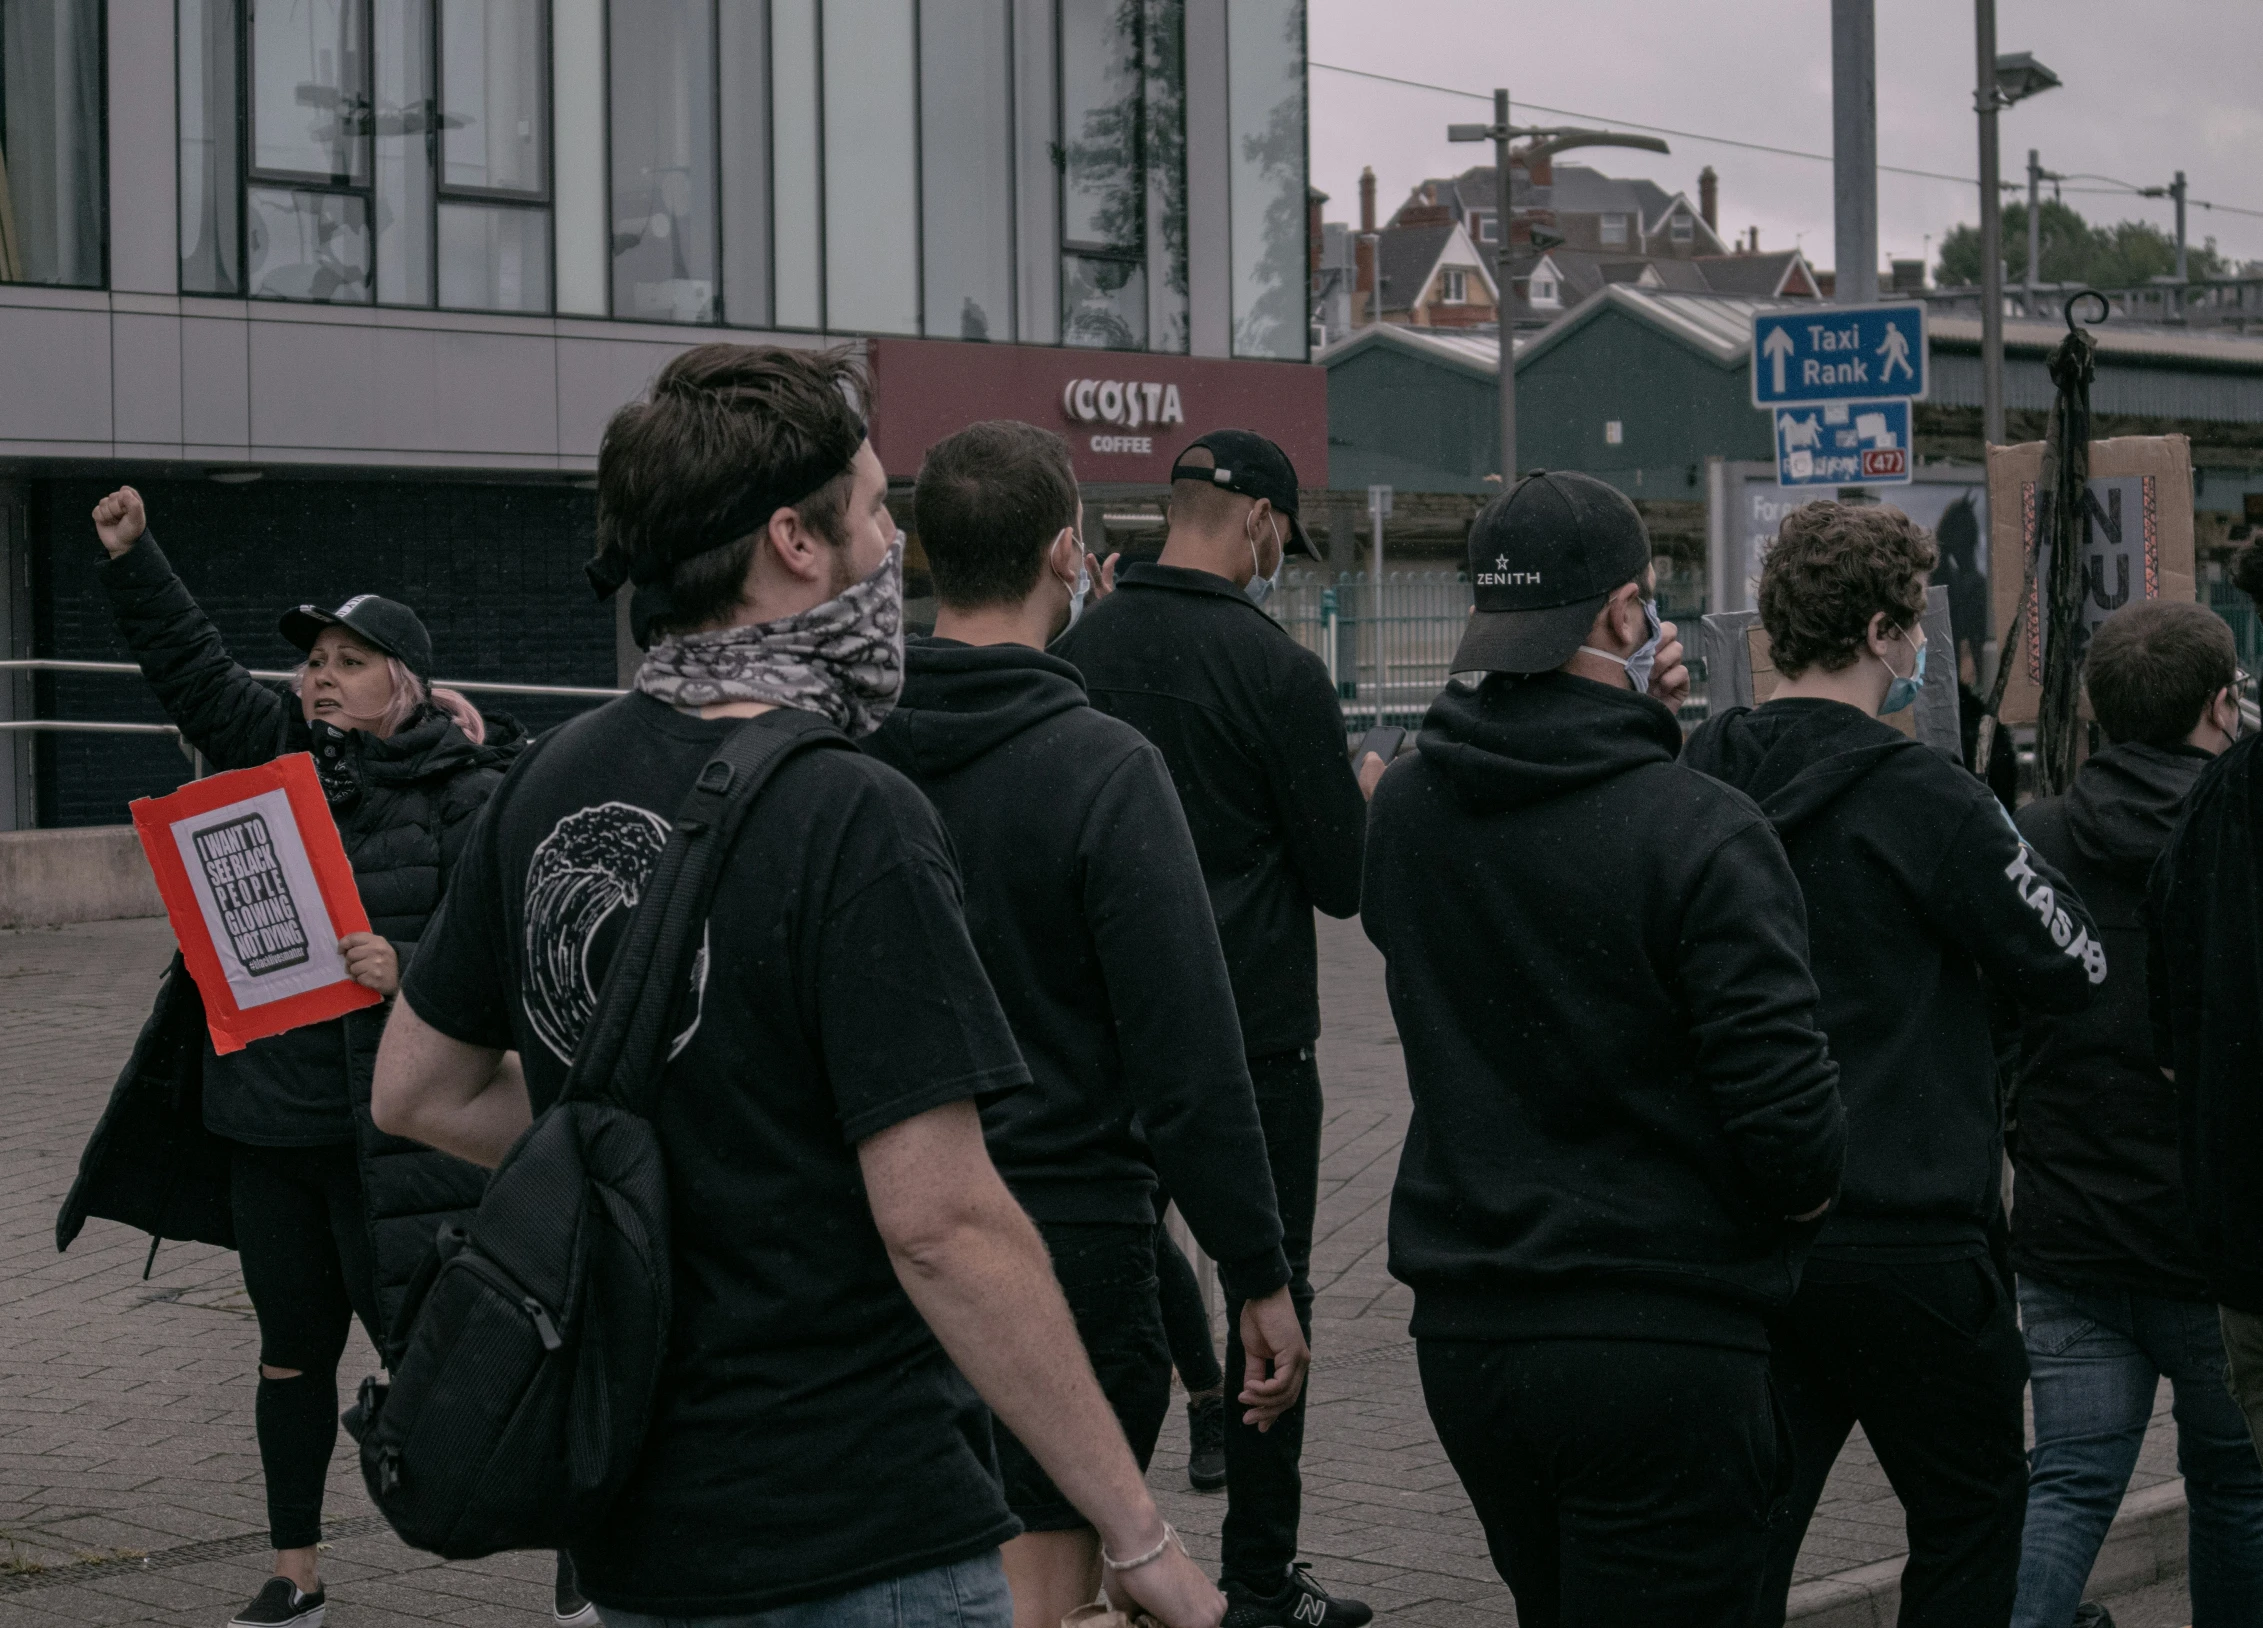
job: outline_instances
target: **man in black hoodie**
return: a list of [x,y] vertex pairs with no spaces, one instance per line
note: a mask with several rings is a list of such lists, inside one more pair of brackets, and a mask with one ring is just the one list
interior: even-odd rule
[[[1222,954],[1194,846],[1161,756],[1136,730],[1091,708],[1076,670],[1043,648],[1079,615],[1090,578],[1075,475],[1060,437],[1021,422],[977,423],[929,450],[916,487],[916,522],[941,601],[935,636],[910,645],[903,695],[867,748],[915,780],[941,815],[961,861],[969,930],[1032,1075],[1032,1084],[983,1108],[984,1137],[1002,1177],[1039,1226],[1102,1385],[1144,1469],[1167,1409],[1171,1369],[1155,1275],[1158,1169],[1235,1302],[1248,1368],[1240,1394],[1247,1422],[1266,1430],[1300,1394],[1306,1358],[1259,1121]],[[1051,1628],[1097,1593],[1103,1567],[1098,1535],[1019,1443],[999,1432],[1008,1504],[1026,1530],[1003,1548],[1020,1628]]]
[[2031,1373],[2034,1437],[2014,1628],[2062,1628],[2070,1622],[2138,1457],[2161,1378],[2173,1381],[2179,1457],[2189,1509],[2189,1579],[2195,1628],[2263,1624],[2263,1469],[2228,1390],[2216,1308],[2194,1237],[2179,1160],[2176,1088],[2156,1067],[2144,966],[2146,881],[2199,775],[2238,733],[2235,646],[2226,622],[2192,602],[2139,601],[2116,612],[2098,627],[2085,656],[2086,689],[2109,747],[2086,760],[2066,796],[2030,803],[2017,822],[2038,853],[2059,867],[2095,911],[2114,974],[2080,1015],[2026,1019],[2015,1110],[2012,1252]]
[[1769,1522],[1792,1472],[1768,1392],[1766,1316],[1790,1299],[1806,1243],[1838,1183],[1844,1133],[1832,1066],[1817,1022],[1801,899],[1775,832],[1746,798],[1677,764],[1681,731],[1667,704],[1688,686],[1670,624],[1657,621],[1649,542],[1631,501],[1591,476],[1532,475],[1480,514],[1469,544],[1477,610],[1413,756],[1384,774],[1371,813],[1362,921],[1383,954],[1414,1105],[1392,1201],[1389,1269],[1411,1287],[1424,1399],[1527,1628],[1627,1624],[1743,1628],[1759,1596]]
[[[1370,753],[1356,778],[1346,758],[1342,708],[1322,662],[1259,609],[1292,552],[1313,553],[1298,516],[1296,471],[1278,446],[1248,431],[1222,430],[1198,438],[1173,464],[1168,535],[1159,561],[1126,567],[1114,591],[1062,639],[1056,652],[1081,671],[1094,707],[1135,727],[1162,752],[1186,815],[1216,918],[1281,1211],[1294,1295],[1309,1334],[1309,1268],[1318,1192],[1323,1095],[1313,1047],[1320,1032],[1314,908],[1341,919],[1359,911],[1364,799],[1384,765]],[[1361,1628],[1373,1615],[1363,1603],[1330,1595],[1295,1561],[1301,1505],[1302,1405],[1263,1435],[1226,1410],[1228,1502],[1220,1549],[1230,1628]],[[1244,1363],[1230,1293],[1227,1373]]]
[[2003,1140],[1985,978],[2029,1012],[2078,1012],[2107,973],[2107,953],[2083,904],[2048,862],[2028,849],[1986,786],[1878,718],[1913,702],[1925,666],[1920,617],[1934,543],[1893,507],[1810,503],[1787,517],[1763,567],[1759,608],[1781,684],[1766,705],[1713,718],[1691,738],[1684,761],[1750,794],[1777,828],[1805,895],[1813,970],[1849,1119],[1845,1182],[1791,1306],[1772,1321],[1773,1369],[1797,1442],[1800,1467],[1792,1518],[1775,1528],[1764,1622],[1780,1622],[1800,1543],[1838,1449],[1859,1421],[1906,1510],[1910,1555],[1902,1577],[1902,1627],[2003,1624],[2013,1606],[2026,1487],[2022,1407],[2026,1360],[2007,1287],[1990,1259],[1990,1231],[1999,1224]]

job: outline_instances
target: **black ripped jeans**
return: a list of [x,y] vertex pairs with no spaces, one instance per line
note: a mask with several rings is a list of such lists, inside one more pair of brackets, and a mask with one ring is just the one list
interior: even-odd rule
[[354,1146],[262,1147],[237,1143],[231,1160],[232,1207],[242,1274],[259,1320],[262,1366],[298,1370],[292,1379],[259,1378],[254,1416],[267,1493],[271,1543],[278,1550],[312,1547],[320,1541],[323,1493],[338,1428],[337,1371],[353,1318],[358,1315],[375,1343],[380,1335],[371,1246]]

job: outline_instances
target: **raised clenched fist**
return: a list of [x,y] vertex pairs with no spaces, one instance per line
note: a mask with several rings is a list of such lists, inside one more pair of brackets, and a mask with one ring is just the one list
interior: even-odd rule
[[146,518],[142,498],[134,488],[127,485],[108,495],[95,506],[92,515],[99,540],[111,558],[119,557],[132,548],[146,530]]

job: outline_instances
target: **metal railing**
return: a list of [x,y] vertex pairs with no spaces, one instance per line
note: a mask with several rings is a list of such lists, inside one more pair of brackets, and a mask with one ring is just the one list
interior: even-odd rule
[[1369,573],[1289,572],[1266,607],[1297,641],[1319,656],[1328,669],[1344,709],[1347,729],[1380,722],[1417,723],[1445,682],[1473,603],[1470,585],[1459,572],[1388,573],[1379,584]]

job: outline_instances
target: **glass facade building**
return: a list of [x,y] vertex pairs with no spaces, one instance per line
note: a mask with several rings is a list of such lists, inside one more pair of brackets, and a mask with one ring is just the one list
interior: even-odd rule
[[[1188,0],[177,0],[179,268],[183,293],[342,304],[596,316],[629,321],[1188,353],[1196,335],[1190,284]],[[1226,354],[1301,361],[1306,356],[1304,0],[1211,0],[1224,18],[1224,148],[1211,168],[1222,203]],[[0,0],[9,17],[97,11],[94,0]]]
[[0,282],[100,288],[106,281],[103,110],[103,6],[100,0],[0,0]]

